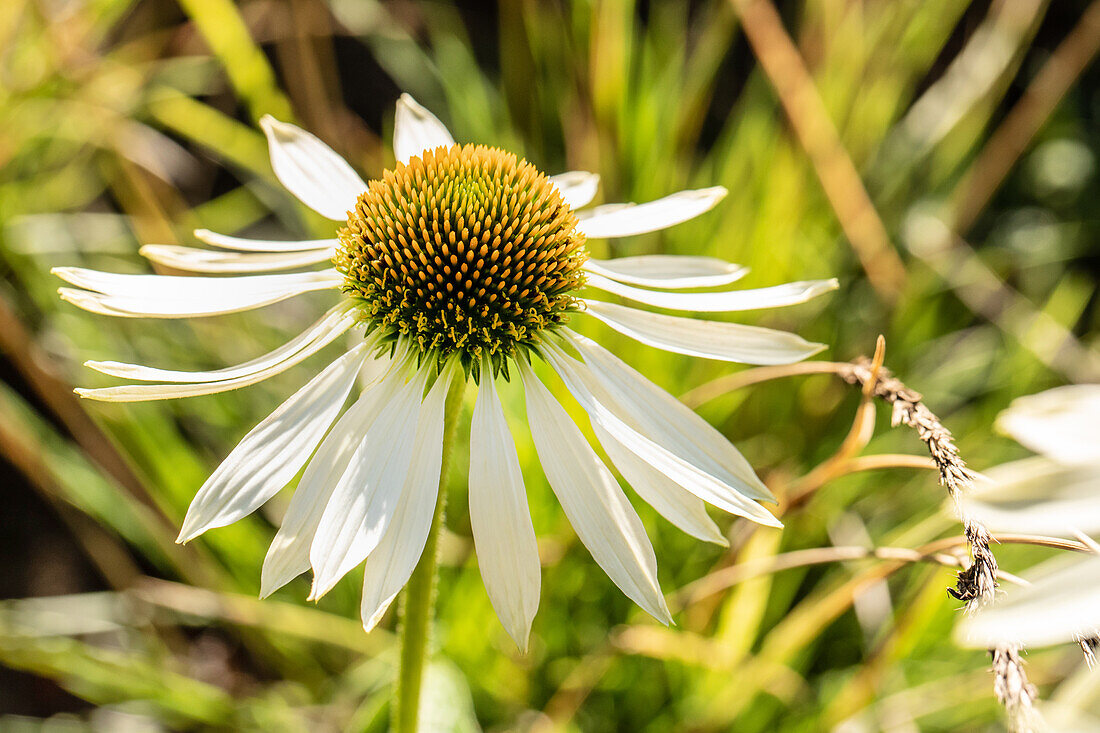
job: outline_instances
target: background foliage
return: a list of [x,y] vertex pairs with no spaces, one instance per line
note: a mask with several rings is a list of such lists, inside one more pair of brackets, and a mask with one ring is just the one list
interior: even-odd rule
[[[602,173],[602,201],[647,200],[681,188],[723,184],[732,193],[713,213],[667,232],[594,246],[596,256],[662,252],[714,255],[753,267],[747,287],[837,275],[842,290],[806,305],[741,318],[831,344],[824,358],[851,360],[886,335],[886,363],[951,426],[968,461],[979,470],[1021,451],[993,433],[992,419],[1012,398],[1063,382],[1100,380],[1097,217],[1100,80],[1091,62],[1100,41],[1100,9],[1095,3],[1016,0],[785,1],[759,2],[508,1],[497,4],[344,0],[6,0],[0,10],[0,482],[0,730],[384,730],[393,668],[392,620],[367,637],[360,629],[354,576],[316,605],[305,604],[305,579],[259,603],[259,567],[288,491],[255,516],[181,547],[172,543],[190,497],[222,455],[311,371],[309,365],[240,392],[167,403],[82,406],[70,385],[106,385],[80,362],[100,358],[199,369],[247,360],[313,320],[318,303],[307,296],[254,313],[186,323],[102,320],[60,302],[50,267],[71,264],[130,273],[149,269],[135,254],[141,242],[191,243],[194,227],[287,238],[323,234],[325,224],[277,187],[256,122],[266,112],[310,128],[371,177],[393,162],[389,146],[395,97],[407,90],[449,124],[457,139],[505,145],[551,172],[579,168]],[[931,470],[912,468],[848,473],[783,506],[784,532],[720,518],[732,541],[728,550],[690,540],[640,505],[678,625],[660,628],[619,594],[576,541],[517,428],[544,569],[543,594],[529,656],[519,655],[492,614],[472,552],[461,461],[452,482],[435,639],[440,653],[429,675],[430,715],[445,730],[976,730],[1001,726],[984,654],[957,648],[949,638],[960,604],[945,593],[952,571],[925,563],[897,567],[872,559],[765,572],[705,595],[687,586],[735,563],[763,569],[779,554],[831,545],[911,547],[959,534]],[[812,484],[805,475],[840,448],[859,404],[859,393],[831,376],[782,379],[729,393],[717,387],[699,410],[737,444],[776,493],[789,498]],[[676,395],[739,369],[650,350],[605,329],[598,337]],[[1072,648],[1030,653],[1029,673],[1048,698],[1079,663]],[[889,428],[885,413],[864,454],[921,453],[916,436]],[[1044,556],[1045,550],[997,547],[1003,566],[1015,571]],[[518,427],[523,402],[505,394]]]

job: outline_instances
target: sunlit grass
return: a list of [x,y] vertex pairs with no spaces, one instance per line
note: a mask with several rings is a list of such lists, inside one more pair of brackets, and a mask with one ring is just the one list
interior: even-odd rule
[[[95,570],[94,593],[0,605],[0,663],[52,680],[91,706],[127,711],[175,728],[384,730],[394,662],[389,631],[361,634],[355,573],[313,608],[300,578],[266,604],[255,601],[263,555],[289,491],[256,516],[182,547],[172,543],[193,492],[228,449],[324,359],[247,390],[162,404],[81,406],[68,388],[110,383],[79,365],[88,357],[195,368],[244,361],[314,318],[308,297],[249,314],[150,329],[88,316],[57,300],[50,267],[73,264],[132,273],[149,269],[136,253],[141,243],[191,243],[194,227],[291,237],[322,234],[324,223],[277,187],[256,122],[265,112],[302,122],[370,176],[391,164],[392,101],[404,89],[438,112],[458,137],[520,151],[544,170],[586,169],[602,173],[601,201],[652,199],[686,187],[725,185],[732,193],[715,212],[661,234],[616,241],[595,256],[664,252],[714,255],[752,267],[746,286],[836,276],[843,286],[827,299],[743,319],[830,344],[825,360],[873,353],[876,335],[886,335],[886,363],[946,421],[970,464],[979,469],[1020,453],[991,432],[993,418],[1013,397],[1068,380],[1096,380],[1096,259],[1084,261],[1095,227],[1095,114],[1075,87],[1010,168],[1004,190],[974,203],[969,170],[1068,26],[1045,18],[1045,3],[999,3],[987,12],[959,0],[852,4],[784,3],[782,16],[885,232],[885,244],[905,265],[905,286],[888,293],[868,278],[821,168],[790,118],[741,25],[734,3],[505,3],[494,13],[442,3],[189,0],[175,4],[104,0],[63,3],[10,0],[0,8],[0,346],[6,363],[0,401],[0,451],[14,471],[4,484],[49,504]],[[528,443],[518,445],[544,566],[542,600],[528,657],[519,655],[492,613],[472,552],[462,465],[451,484],[435,640],[442,654],[429,676],[431,705],[451,729],[808,730],[860,719],[868,730],[913,720],[924,730],[974,729],[1000,720],[983,654],[955,647],[951,571],[921,564],[891,572],[875,559],[767,573],[686,605],[670,630],[655,625],[596,570],[557,506]],[[730,551],[694,542],[641,505],[667,595],[720,568],[829,544],[913,547],[960,533],[932,472],[899,468],[838,476],[789,513],[783,533],[715,516],[732,540]],[[699,411],[727,434],[780,495],[840,447],[857,411],[858,391],[819,374],[767,382],[708,401]],[[599,339],[676,395],[737,369],[658,352],[602,328]],[[1063,141],[1093,165],[1078,179],[1050,177],[1046,140]],[[884,411],[864,454],[923,453],[916,436],[888,429]],[[1037,684],[1054,685],[1073,649],[1031,654],[1028,669]],[[1023,568],[1048,551],[1013,547],[1003,552],[1003,567]],[[944,91],[954,72],[980,62],[985,70]],[[510,416],[523,415],[519,392],[501,391]],[[999,33],[1000,46],[982,47],[982,31]],[[1071,358],[1052,358],[1069,333]],[[203,656],[222,654],[221,667],[200,664]]]

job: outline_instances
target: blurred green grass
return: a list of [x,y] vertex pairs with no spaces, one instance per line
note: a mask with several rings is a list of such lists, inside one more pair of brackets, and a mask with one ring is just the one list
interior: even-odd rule
[[[988,182],[967,175],[995,139],[1046,61],[1086,11],[1085,3],[783,2],[779,8],[842,142],[906,267],[907,286],[887,299],[871,285],[737,15],[727,2],[428,2],[163,0],[10,0],[0,8],[0,348],[0,438],[12,540],[4,545],[8,572],[0,614],[0,665],[25,674],[0,674],[0,729],[35,729],[40,718],[101,727],[128,715],[162,729],[384,730],[392,666],[391,637],[359,630],[354,576],[312,608],[300,579],[266,603],[256,602],[260,564],[288,491],[255,516],[180,548],[171,542],[192,494],[233,444],[324,359],[244,391],[163,404],[80,406],[67,387],[108,383],[79,363],[100,358],[193,368],[239,362],[268,349],[315,318],[317,302],[307,296],[251,314],[191,322],[106,321],[59,302],[49,269],[60,264],[146,272],[135,251],[142,242],[191,243],[194,227],[287,237],[323,234],[325,224],[277,187],[255,121],[265,112],[302,122],[371,176],[391,163],[392,104],[402,89],[438,113],[458,138],[507,146],[551,173],[579,167],[602,174],[601,201],[646,200],[686,187],[724,184],[732,193],[715,212],[661,234],[593,245],[595,257],[657,252],[714,255],[753,267],[746,286],[836,275],[842,290],[809,304],[737,319],[790,330],[831,345],[826,358],[853,359],[886,335],[888,364],[945,419],[969,462],[979,469],[1019,453],[991,432],[992,419],[1012,398],[1071,379],[1097,379],[1096,214],[1099,85],[1091,65],[1041,123],[991,201],[967,209],[968,194]],[[539,469],[530,443],[517,441],[545,567],[531,655],[519,656],[493,616],[472,555],[461,459],[452,476],[436,638],[441,653],[429,683],[435,712],[448,729],[683,730],[870,730],[909,723],[929,731],[996,728],[1000,719],[982,654],[956,649],[949,639],[958,604],[945,593],[949,570],[910,566],[877,583],[875,560],[801,568],[756,578],[685,608],[670,631],[654,626],[617,591],[576,542]],[[895,469],[837,478],[788,516],[782,534],[718,518],[733,540],[729,553],[687,538],[640,505],[668,593],[731,563],[829,544],[916,545],[957,532],[932,473]],[[849,428],[859,396],[837,380],[817,375],[766,383],[707,402],[700,411],[730,437],[777,492],[833,453]],[[579,325],[677,395],[737,368],[658,352],[586,322]],[[20,526],[20,508],[43,506],[28,516],[62,528],[72,550],[52,562],[84,569],[79,582],[42,584],[35,522]],[[1072,649],[1030,654],[1029,671],[1046,693],[1065,675]],[[865,453],[921,453],[915,436],[887,429],[885,417]],[[1005,568],[1025,567],[1043,551],[998,547]],[[521,438],[522,401],[507,389],[503,396]],[[47,679],[72,697],[44,691]]]

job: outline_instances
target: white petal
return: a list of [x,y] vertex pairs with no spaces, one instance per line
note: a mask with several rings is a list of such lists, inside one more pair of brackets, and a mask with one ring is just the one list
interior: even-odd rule
[[456,362],[452,361],[450,366],[444,369],[420,406],[415,433],[413,458],[392,520],[378,545],[367,558],[364,570],[361,616],[365,630],[370,631],[382,618],[395,596],[407,582],[422,554],[433,519],[441,476],[445,402]]
[[775,501],[775,497],[760,480],[749,463],[726,437],[696,413],[597,343],[570,331],[564,332],[591,368],[591,374],[609,394],[616,398],[611,406],[620,410],[619,417],[644,434],[691,463],[745,495],[762,501]]
[[394,149],[396,160],[406,164],[413,156],[421,156],[424,151],[442,147],[450,147],[456,143],[447,128],[428,110],[415,101],[409,94],[403,93],[397,102],[394,135]]
[[1084,557],[1060,558],[1043,566],[1026,578],[1032,583],[1028,586],[1010,588],[998,603],[964,620],[956,630],[956,638],[965,646],[987,648],[1001,644],[1020,644],[1031,647],[1071,642],[1078,637],[1095,637],[1100,631],[1100,556],[1090,555]]
[[665,229],[693,218],[709,210],[725,197],[727,192],[723,186],[704,189],[683,191],[649,202],[614,211],[607,211],[580,220],[579,229],[589,238],[623,237]]
[[210,277],[170,276],[151,274],[125,274],[105,272],[75,267],[56,267],[50,273],[77,287],[106,295],[130,297],[160,297],[166,300],[201,300],[205,295],[229,293],[268,293],[301,283],[324,282],[331,285],[339,284],[343,277],[331,269],[313,272],[232,277]]
[[794,282],[765,288],[707,293],[675,293],[650,291],[623,284],[590,272],[587,276],[587,284],[625,298],[660,308],[706,312],[725,312],[787,306],[804,302],[823,293],[834,290],[839,286],[836,279]]
[[469,498],[471,528],[481,574],[492,605],[507,632],[521,650],[526,651],[532,623],[539,604],[541,572],[537,546],[516,449],[489,369],[483,367],[482,380],[472,419],[470,437]]
[[672,255],[642,255],[608,260],[588,259],[583,269],[615,281],[648,287],[666,289],[677,289],[714,287],[729,284],[741,278],[748,273],[748,268],[715,258]]
[[317,529],[310,551],[310,561],[314,571],[314,581],[310,599],[316,599],[328,592],[341,577],[365,559],[378,544],[389,525],[395,511],[413,457],[416,426],[426,375],[422,372],[396,390],[390,391],[390,396],[359,443],[347,467],[333,491]]
[[[85,281],[99,285],[82,285],[98,292],[61,287],[58,291],[62,299],[88,311],[118,317],[184,318],[217,315],[248,310],[272,304],[307,292],[339,288],[344,278],[332,269],[318,272],[219,278],[146,275],[119,275],[107,273],[93,273],[98,277]],[[112,278],[136,278],[130,281],[116,280]],[[116,292],[107,292],[108,287]]]
[[732,362],[760,365],[790,364],[805,359],[825,349],[825,345],[808,342],[793,333],[740,324],[700,320],[654,313],[600,301],[586,300],[587,312],[621,333],[650,346],[677,353]]
[[185,517],[178,541],[186,542],[212,528],[227,525],[251,513],[287,484],[305,463],[340,411],[354,382],[355,375],[365,358],[366,346],[360,345],[339,358],[281,405],[268,417],[247,434],[198,491]]
[[1043,457],[1034,457],[997,466],[981,473],[972,490],[962,498],[965,513],[978,519],[994,532],[1051,535],[1074,538],[1077,532],[1100,535],[1100,463],[1067,466]]
[[524,362],[520,359],[517,363],[525,389],[529,425],[544,472],[578,536],[600,566],[623,592],[657,620],[667,624],[672,621],[657,580],[655,554],[641,522],[610,472],[603,464],[570,418]]
[[168,245],[145,245],[139,250],[142,255],[151,261],[174,269],[195,272],[222,273],[234,273],[257,272],[291,269],[327,262],[333,257],[333,249],[323,249],[284,253],[242,253],[205,250],[191,247]]
[[582,171],[570,171],[560,174],[551,176],[550,180],[558,190],[566,204],[573,209],[582,207],[589,203],[595,197],[598,187],[600,178],[598,174]]
[[310,568],[310,548],[325,509],[334,489],[347,467],[355,450],[377,415],[379,407],[388,396],[390,388],[398,385],[397,378],[386,381],[386,377],[397,363],[384,356],[379,358],[378,379],[364,386],[364,390],[356,401],[341,417],[322,443],[304,471],[264,561],[261,576],[261,597],[265,597]]
[[705,502],[638,457],[616,439],[599,422],[593,421],[593,428],[601,444],[614,464],[639,496],[672,524],[686,533],[701,540],[727,546],[728,542],[706,511]]
[[281,122],[267,114],[259,122],[267,137],[273,170],[284,187],[308,206],[327,218],[340,221],[345,220],[349,211],[353,209],[359,196],[367,190],[367,185],[346,161],[318,138],[292,124]]
[[102,373],[132,380],[189,383],[214,382],[252,375],[283,362],[319,341],[330,342],[335,336],[348,330],[355,322],[355,315],[349,302],[342,302],[328,311],[324,316],[298,336],[280,347],[260,357],[235,366],[209,371],[184,371],[161,369],[139,365],[109,361],[87,361],[85,365]]
[[[682,487],[705,501],[726,511],[768,526],[782,527],[781,523],[753,500],[694,464],[687,461],[633,428],[612,412],[600,398],[605,397],[609,403],[615,396],[600,386],[587,367],[567,356],[552,344],[545,344],[543,351],[565,383],[596,425],[602,428],[601,438],[617,441],[623,449],[628,450]],[[622,409],[621,401],[615,405]]]
[[298,241],[270,240],[259,240],[247,238],[241,238],[215,233],[205,229],[198,229],[193,232],[195,237],[206,244],[224,249],[248,252],[273,253],[285,253],[324,249],[334,249],[338,243],[338,239],[329,239]]
[[135,402],[171,399],[213,394],[229,391],[261,382],[292,367],[320,350],[354,325],[355,316],[348,314],[342,322],[320,335],[306,346],[284,359],[262,369],[235,378],[194,383],[172,384],[144,384],[92,389],[79,388],[74,391],[83,398],[109,402]]
[[1038,394],[1018,398],[998,417],[997,424],[999,428],[1027,447],[1064,463],[1100,463],[1100,384],[1082,384],[1054,388]]
[[575,211],[574,214],[579,221],[587,220],[639,206],[635,203],[610,203],[586,209]]

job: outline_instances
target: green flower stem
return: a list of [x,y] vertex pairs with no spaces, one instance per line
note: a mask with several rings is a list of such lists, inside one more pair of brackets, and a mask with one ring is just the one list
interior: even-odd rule
[[428,648],[437,574],[439,535],[444,522],[448,471],[458,419],[462,407],[465,379],[462,369],[458,368],[450,386],[446,403],[439,489],[433,519],[422,555],[405,588],[400,609],[400,661],[392,719],[394,733],[417,733],[420,697]]

